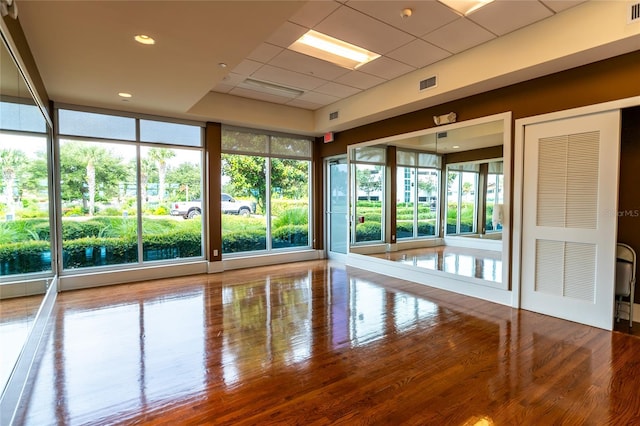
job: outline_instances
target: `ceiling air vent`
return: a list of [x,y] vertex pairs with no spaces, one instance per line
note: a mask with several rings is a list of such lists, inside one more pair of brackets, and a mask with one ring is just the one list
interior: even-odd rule
[[333,120],[338,118],[338,111],[334,111],[329,114],[329,120]]
[[422,80],[419,83],[419,89],[420,91],[428,89],[436,86],[437,82],[436,76],[432,76],[432,77]]
[[640,2],[631,2],[629,5],[628,24],[640,21]]

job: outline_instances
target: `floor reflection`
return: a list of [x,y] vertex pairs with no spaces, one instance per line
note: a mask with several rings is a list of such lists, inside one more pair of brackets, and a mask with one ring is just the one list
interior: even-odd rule
[[501,253],[496,251],[464,248],[452,246],[440,246],[434,247],[404,250],[386,253],[374,254],[370,256],[417,267],[440,271],[462,276],[482,279],[498,283],[502,283],[502,268]]
[[12,373],[14,365],[18,359],[32,327],[35,318],[43,298],[43,295],[35,295],[14,298],[4,299],[0,301],[0,394],[4,388]]
[[627,394],[627,382],[639,379],[637,373],[623,362],[640,352],[640,338],[608,332],[435,289],[324,261],[320,261],[63,293],[58,296],[56,324],[19,417],[19,425],[160,423],[167,424],[320,424],[361,422],[383,424],[463,424],[474,418],[488,419],[496,424],[607,423],[640,415],[634,391]]

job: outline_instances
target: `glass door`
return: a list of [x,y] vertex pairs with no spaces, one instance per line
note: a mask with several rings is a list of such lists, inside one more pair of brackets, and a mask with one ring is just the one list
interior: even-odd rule
[[348,217],[349,213],[348,194],[348,168],[346,156],[332,157],[326,161],[326,204],[327,208],[326,215],[326,243],[328,258],[340,257],[340,255],[346,255],[347,251],[349,233],[348,230]]

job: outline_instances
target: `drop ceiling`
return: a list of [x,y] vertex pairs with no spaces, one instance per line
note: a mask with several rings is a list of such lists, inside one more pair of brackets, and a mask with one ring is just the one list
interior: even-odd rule
[[[275,114],[305,117],[307,133],[314,133],[313,114],[317,111],[379,87],[408,74],[463,53],[581,5],[583,1],[561,0],[497,0],[468,16],[462,16],[436,0],[363,1],[359,0],[337,1],[56,1],[18,0],[19,17],[50,98],[57,102],[191,119],[228,122],[243,125],[258,121],[250,112],[256,105]],[[356,70],[350,70],[286,49],[310,28],[383,55]],[[282,94],[247,83],[247,79],[292,88],[297,92]],[[134,35],[143,33],[156,38],[155,46],[143,46],[133,40]],[[375,111],[359,111],[359,115],[377,120]],[[134,96],[126,101],[118,97],[118,92],[129,92]],[[236,111],[232,117],[218,112],[225,109]],[[410,17],[402,17],[402,11],[408,7],[412,12]]]

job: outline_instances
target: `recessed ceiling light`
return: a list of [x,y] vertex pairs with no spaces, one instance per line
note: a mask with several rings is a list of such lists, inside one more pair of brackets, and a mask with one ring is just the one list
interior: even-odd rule
[[452,147],[453,149],[457,149],[461,147],[458,145],[453,145]]
[[119,96],[123,98],[131,98],[132,96],[132,94],[125,92],[122,92],[118,93]]
[[494,1],[492,0],[438,0],[442,3],[454,10],[464,15],[468,15],[482,7]]
[[365,64],[380,57],[380,55],[349,43],[312,30],[308,31],[288,48],[291,50],[330,62],[349,69],[356,69]]
[[155,44],[155,40],[151,37],[147,35],[141,34],[134,36],[135,41],[142,44],[147,45],[151,45]]
[[227,68],[228,65],[226,63],[222,62],[221,62],[217,65],[219,65],[219,67],[223,68]]

